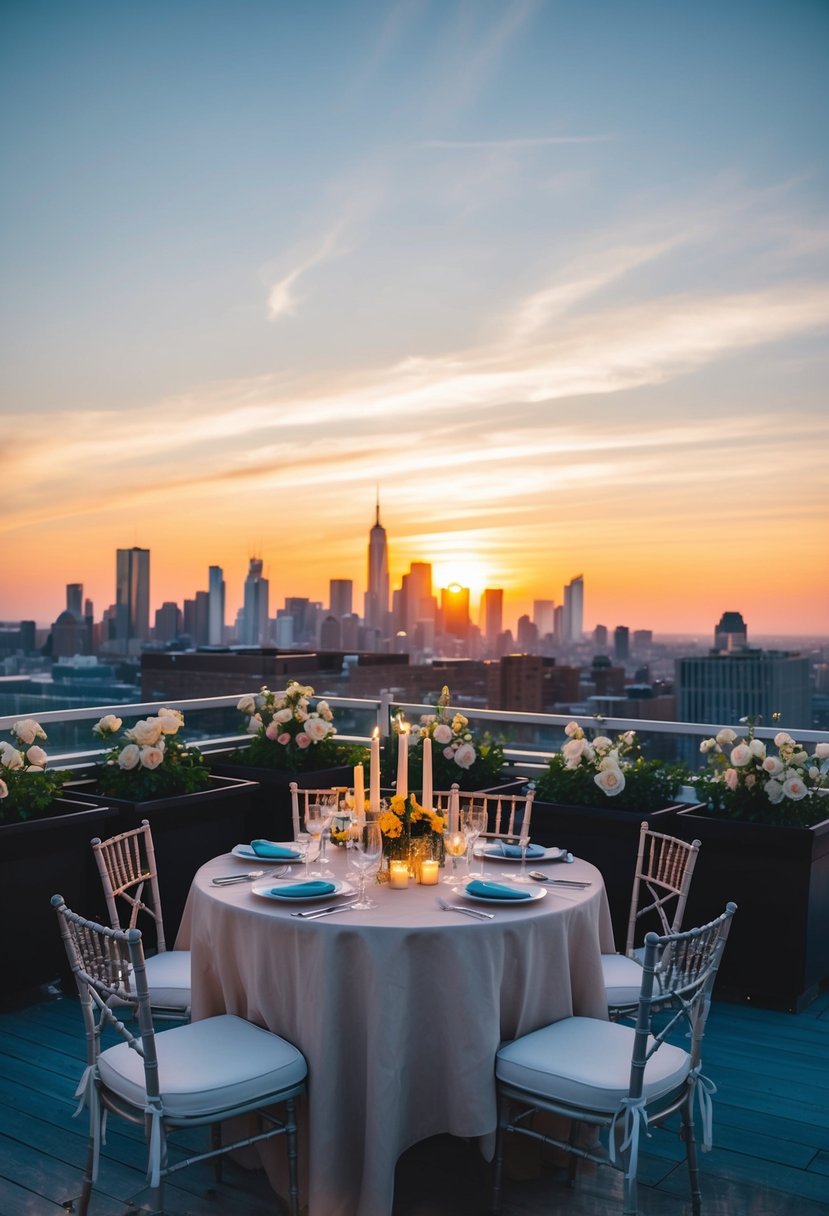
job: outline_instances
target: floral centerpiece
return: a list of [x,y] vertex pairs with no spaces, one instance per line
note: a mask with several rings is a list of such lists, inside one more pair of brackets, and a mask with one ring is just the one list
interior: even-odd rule
[[95,735],[109,745],[102,761],[96,765],[96,780],[101,794],[138,802],[196,792],[206,789],[210,782],[210,773],[202,754],[196,747],[188,746],[177,736],[184,722],[183,714],[176,709],[162,708],[156,716],[136,721],[134,725],[122,732],[122,719],[112,714],[104,715],[92,729]]
[[263,685],[258,694],[246,694],[238,700],[237,708],[247,719],[246,731],[253,737],[245,748],[236,750],[229,758],[232,762],[295,772],[341,765],[353,758],[354,750],[337,743],[332,711],[327,701],[321,699],[313,703],[314,688],[291,680],[284,693],[279,696]]
[[[449,687],[443,686],[434,714],[422,715],[419,726],[410,731],[408,767],[410,786],[422,787],[423,740],[428,736],[432,742],[433,789],[448,790],[456,782],[463,790],[478,790],[491,787],[499,782],[504,764],[503,746],[488,733],[475,731],[465,715],[449,706],[450,696]],[[386,758],[386,783],[390,785],[394,773],[393,762],[393,737],[390,736]],[[399,734],[404,723],[400,714],[393,719],[392,726],[395,738]]]
[[667,764],[658,760],[646,760],[634,730],[621,733],[614,739],[599,733],[591,741],[577,722],[571,722],[564,728],[567,739],[560,751],[552,756],[545,771],[537,781],[537,800],[576,806],[597,806],[611,800],[615,808],[646,814],[670,804],[680,786],[689,780],[688,770],[682,764]]
[[55,798],[59,797],[70,775],[67,771],[47,770],[48,756],[38,741],[47,739],[46,731],[33,719],[21,719],[12,725],[10,732],[14,740],[13,745],[0,740],[0,822],[15,822],[40,817],[47,811]]
[[695,785],[702,801],[708,802],[709,809],[729,818],[770,824],[809,827],[829,817],[829,743],[818,743],[812,754],[785,731],[778,732],[773,739],[776,754],[768,749],[764,741],[755,737],[755,720],[743,719],[748,726],[743,739],[731,728],[722,728],[715,737],[703,740],[699,750],[707,759],[707,771],[696,778]]
[[443,834],[446,821],[443,815],[420,805],[412,793],[407,797],[395,793],[380,814],[378,820],[383,840],[383,852],[385,858],[413,859],[414,854],[429,855],[443,861]]

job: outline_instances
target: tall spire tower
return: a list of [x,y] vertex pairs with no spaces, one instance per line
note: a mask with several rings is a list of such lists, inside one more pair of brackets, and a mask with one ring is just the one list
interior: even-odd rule
[[369,534],[368,557],[368,575],[364,609],[365,624],[367,628],[377,630],[381,636],[385,636],[389,605],[389,583],[388,560],[386,532],[380,522],[379,489],[378,486],[376,506],[376,520]]

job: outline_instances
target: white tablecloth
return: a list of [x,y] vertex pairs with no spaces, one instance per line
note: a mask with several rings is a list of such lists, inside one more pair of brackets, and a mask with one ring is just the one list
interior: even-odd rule
[[[247,883],[223,888],[211,885],[212,877],[252,867],[227,854],[201,867],[193,882],[176,945],[193,953],[193,1019],[226,1012],[240,1015],[285,1037],[303,1052],[309,1065],[309,1088],[300,1141],[301,1198],[312,1216],[389,1216],[392,1209],[395,1164],[399,1155],[418,1141],[444,1132],[461,1137],[491,1136],[497,1123],[493,1060],[500,1043],[569,1015],[607,1016],[599,953],[614,950],[608,905],[600,872],[586,862],[546,867],[562,877],[587,879],[593,884],[583,891],[552,888],[537,902],[497,907],[494,921],[480,921],[438,908],[437,894],[453,898],[450,888],[411,885],[402,891],[371,885],[378,907],[305,922],[289,915],[298,908],[256,897]],[[260,1146],[261,1157],[276,1188],[282,1189],[285,1145],[281,1138]],[[515,872],[508,863],[487,861],[488,878],[504,877]],[[344,851],[334,849],[334,870],[346,876]]]

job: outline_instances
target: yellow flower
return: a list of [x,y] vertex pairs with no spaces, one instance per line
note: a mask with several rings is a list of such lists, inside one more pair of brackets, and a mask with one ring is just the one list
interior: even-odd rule
[[347,829],[342,831],[338,831],[332,828],[331,831],[331,840],[343,842],[349,838],[350,833]]
[[445,826],[445,818],[438,812],[428,812],[432,831],[439,834],[443,833]]
[[402,820],[392,811],[385,811],[380,816],[378,821],[381,829],[381,833],[389,838],[398,838],[402,833]]
[[404,816],[406,807],[406,801],[403,795],[393,794],[390,800],[391,811],[396,815],[402,818]]

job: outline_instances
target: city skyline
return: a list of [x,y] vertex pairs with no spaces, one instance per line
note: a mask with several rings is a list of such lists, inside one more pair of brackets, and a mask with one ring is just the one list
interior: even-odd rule
[[414,562],[431,562],[436,587],[501,588],[508,625],[584,573],[585,624],[707,636],[724,610],[741,611],[753,635],[825,636],[829,598],[829,415],[826,404],[829,297],[825,80],[829,74],[829,8],[812,0],[706,1],[681,10],[649,0],[566,7],[540,0],[473,4],[427,0],[214,4],[206,21],[186,4],[119,9],[95,0],[77,10],[49,0],[0,12],[5,188],[2,197],[0,528],[0,620],[58,618],[68,584],[81,583],[97,614],[114,602],[114,552],[133,547],[152,551],[151,609],[207,588],[210,565],[224,569],[227,621],[240,607],[250,558],[260,559],[272,606],[294,594],[325,602],[330,578],[351,578],[362,615],[366,537],[379,487],[393,587]]

